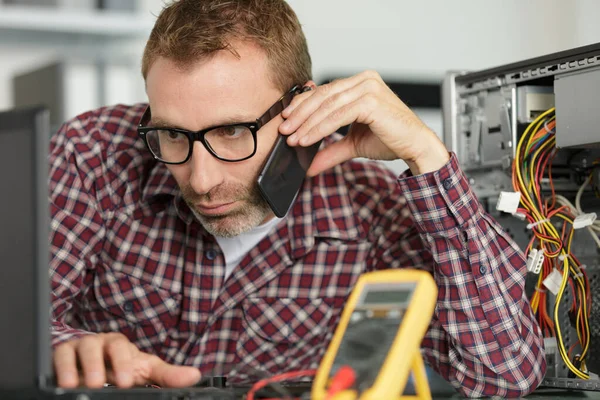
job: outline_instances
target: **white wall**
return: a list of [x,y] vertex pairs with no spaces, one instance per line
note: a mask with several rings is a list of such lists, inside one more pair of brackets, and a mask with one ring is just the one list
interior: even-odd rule
[[577,0],[574,18],[576,22],[574,25],[575,27],[576,37],[575,42],[582,45],[595,43],[600,41],[600,25],[598,22],[598,18],[600,15],[600,2],[596,0]]
[[[596,23],[600,11],[600,1],[594,0],[452,0],[371,0],[289,0],[303,24],[313,59],[314,74],[317,81],[329,76],[348,75],[366,69],[377,69],[385,78],[440,80],[447,69],[481,69],[586,44],[600,41],[600,24]],[[12,106],[11,78],[14,74],[50,59],[59,52],[58,47],[47,43],[44,45],[29,41],[20,43],[5,43],[0,30],[0,109]],[[163,0],[137,0],[147,8],[139,14],[158,13]],[[137,40],[128,45],[126,52],[135,55],[141,53],[145,40]],[[62,45],[62,52],[68,52],[69,45]],[[143,100],[144,96],[141,92],[138,100]]]
[[[383,76],[439,79],[447,69],[481,69],[593,42],[600,42],[600,28],[595,20],[600,13],[600,2],[593,0],[570,1],[556,0],[455,0],[451,1],[439,0],[381,0],[368,2],[357,0],[290,0],[304,26],[314,60],[315,76],[343,71],[350,73],[371,68],[381,71]],[[579,27],[579,20],[585,21],[585,27]]]

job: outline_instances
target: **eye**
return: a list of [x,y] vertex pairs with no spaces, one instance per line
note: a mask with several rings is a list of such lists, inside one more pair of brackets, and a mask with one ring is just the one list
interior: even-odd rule
[[227,126],[225,127],[221,127],[217,129],[217,131],[218,135],[223,137],[225,138],[234,139],[239,137],[243,135],[244,133],[246,128],[241,126]]
[[159,133],[160,137],[163,138],[168,141],[172,142],[176,142],[186,139],[185,135],[182,134],[174,131],[166,130],[160,130]]

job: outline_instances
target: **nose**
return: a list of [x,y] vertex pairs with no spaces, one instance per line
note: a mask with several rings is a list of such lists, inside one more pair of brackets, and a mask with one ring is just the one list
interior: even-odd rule
[[192,155],[189,162],[191,166],[190,182],[189,183],[191,187],[197,194],[202,195],[209,193],[214,188],[220,185],[223,181],[223,172],[220,165],[221,161],[214,157],[204,146],[201,142],[196,141],[194,144]]

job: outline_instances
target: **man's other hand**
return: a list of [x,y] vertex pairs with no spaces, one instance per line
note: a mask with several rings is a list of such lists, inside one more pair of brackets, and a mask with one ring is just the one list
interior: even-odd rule
[[64,388],[72,388],[82,385],[91,388],[101,388],[107,382],[124,388],[149,384],[155,384],[162,387],[183,387],[190,386],[198,382],[201,376],[199,370],[193,367],[179,366],[168,364],[156,356],[142,352],[121,333],[107,333],[90,335],[61,344],[55,348],[53,356],[54,365],[58,386]]
[[398,97],[384,82],[378,73],[370,70],[348,78],[342,79],[317,87],[310,81],[305,84],[314,89],[297,95],[288,107],[282,112],[282,117],[287,120],[281,124],[279,130],[283,135],[290,135],[287,141],[290,146],[309,146],[331,134],[344,125],[351,124],[348,134],[340,141],[325,147],[318,152],[306,175],[313,176],[344,161],[357,157],[381,160],[403,159],[415,175],[437,170],[449,160],[449,153],[441,141]]

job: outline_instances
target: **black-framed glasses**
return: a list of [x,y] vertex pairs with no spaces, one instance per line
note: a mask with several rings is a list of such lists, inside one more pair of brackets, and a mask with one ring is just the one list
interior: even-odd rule
[[151,114],[150,105],[146,109],[137,128],[138,134],[144,141],[155,159],[167,164],[182,164],[188,161],[192,155],[194,142],[199,140],[213,156],[222,161],[233,162],[243,161],[250,158],[256,153],[257,145],[257,131],[280,113],[289,105],[296,94],[301,92],[301,85],[296,85],[285,94],[262,115],[253,122],[241,123],[212,127],[195,132],[177,128],[146,126],[151,121]]

